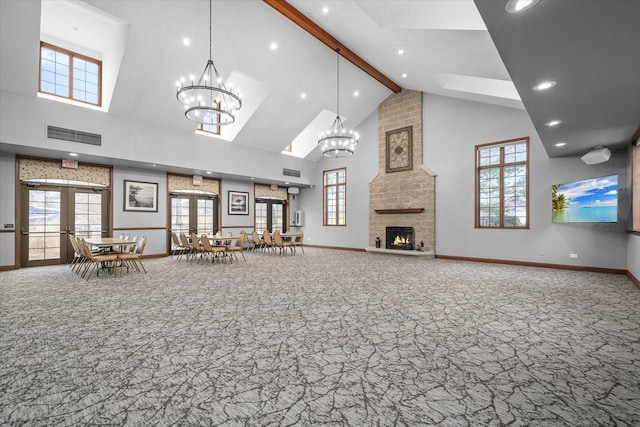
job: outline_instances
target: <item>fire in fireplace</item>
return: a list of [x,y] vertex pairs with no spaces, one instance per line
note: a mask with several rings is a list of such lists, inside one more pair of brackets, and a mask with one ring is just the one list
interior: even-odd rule
[[386,238],[385,243],[386,249],[407,250],[414,250],[414,227],[386,227]]

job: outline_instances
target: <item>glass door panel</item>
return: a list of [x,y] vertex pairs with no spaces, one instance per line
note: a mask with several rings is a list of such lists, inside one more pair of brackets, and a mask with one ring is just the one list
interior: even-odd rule
[[28,223],[27,261],[32,262],[60,259],[61,251],[61,213],[62,195],[59,189],[44,190],[34,189],[28,189]]
[[20,265],[24,267],[46,265],[62,264],[71,261],[74,255],[72,247],[69,243],[69,235],[76,235],[81,238],[104,237],[108,236],[109,214],[109,190],[95,190],[91,188],[44,185],[22,184],[21,189],[21,218]]
[[[218,211],[217,196],[201,195],[180,195],[172,196],[171,201],[171,232],[176,233],[179,237],[182,232],[187,236],[193,233],[198,234],[215,234],[218,230]],[[171,250],[175,249],[170,235],[169,237]]]
[[266,230],[273,232],[277,230],[283,232],[287,231],[286,230],[285,206],[286,202],[280,199],[257,199],[255,203],[255,229],[260,235]]

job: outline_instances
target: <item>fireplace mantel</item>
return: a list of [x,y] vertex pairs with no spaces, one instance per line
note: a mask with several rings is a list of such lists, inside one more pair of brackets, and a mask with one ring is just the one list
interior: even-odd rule
[[375,209],[375,212],[379,214],[394,214],[415,213],[422,213],[424,210],[424,208],[397,208],[395,209]]

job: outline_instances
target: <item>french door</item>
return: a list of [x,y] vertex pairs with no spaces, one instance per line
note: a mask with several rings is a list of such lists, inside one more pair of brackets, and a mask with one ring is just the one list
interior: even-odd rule
[[216,196],[212,195],[179,194],[171,196],[171,231],[176,233],[179,236],[181,232],[188,236],[193,233],[198,234],[215,234],[218,230],[218,200]]
[[85,187],[74,187],[51,185],[21,184],[21,230],[20,237],[21,241],[20,262],[21,267],[62,264],[68,263],[73,259],[74,253],[69,241],[69,234],[82,238],[107,237],[109,232],[109,205],[110,195],[108,189]]
[[278,230],[282,232],[286,232],[286,224],[285,211],[286,201],[279,199],[256,199],[255,206],[255,229],[260,234],[267,230],[271,232]]

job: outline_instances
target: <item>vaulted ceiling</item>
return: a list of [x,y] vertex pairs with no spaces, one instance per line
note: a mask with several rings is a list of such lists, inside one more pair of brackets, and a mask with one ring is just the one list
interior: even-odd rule
[[[623,0],[544,0],[521,16],[506,14],[503,0],[346,0],[332,1],[290,0],[291,5],[395,83],[404,88],[516,108],[526,108],[550,156],[578,155],[594,145],[620,145],[629,140],[640,121],[640,90],[637,48],[640,43],[638,27],[640,2]],[[38,70],[38,47],[40,38],[63,43],[82,52],[99,53],[113,68],[105,71],[112,79],[109,113],[158,126],[195,132],[195,124],[186,119],[175,96],[175,82],[182,76],[201,73],[209,56],[209,2],[205,0],[104,0],[31,2],[2,0],[0,89],[36,97]],[[313,161],[321,156],[315,144],[318,133],[328,128],[336,114],[336,53],[263,1],[213,1],[213,59],[222,76],[242,88],[244,104],[234,125],[224,129],[222,137],[232,143],[279,153],[293,141],[295,154]],[[392,91],[344,58],[340,60],[340,112],[348,128],[357,127]],[[552,77],[558,82],[553,93],[542,95],[530,92],[537,80]],[[564,123],[552,134],[543,124],[558,115]],[[563,151],[552,146],[560,138],[569,142]],[[192,41],[188,47],[183,44],[185,37]]]

